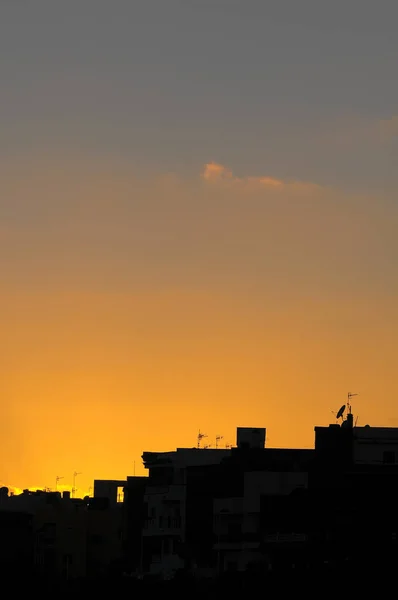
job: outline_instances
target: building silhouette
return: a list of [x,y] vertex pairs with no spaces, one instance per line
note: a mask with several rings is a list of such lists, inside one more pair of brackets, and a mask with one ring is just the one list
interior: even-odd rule
[[398,428],[356,427],[350,407],[339,423],[315,428],[315,443],[312,449],[267,448],[265,428],[237,428],[236,446],[229,448],[179,448],[170,452],[144,452],[142,456],[149,477],[128,476],[125,480],[95,480],[93,498],[73,499],[69,493],[25,491],[12,497],[4,487],[0,492],[0,567],[6,575],[23,572],[42,581],[104,580],[111,578],[132,581],[225,581],[255,582],[260,580],[288,582],[315,573],[329,573],[333,581],[343,573],[354,580],[362,572],[382,578],[392,574],[398,559],[397,531]]
[[[30,571],[40,578],[48,580],[102,577],[109,574],[114,567],[123,562],[123,512],[121,503],[112,507],[106,498],[71,499],[70,492],[25,491],[21,495],[8,496],[4,493],[0,500],[1,538],[4,546],[3,531],[7,531],[6,540],[14,539],[14,543],[9,545],[10,559],[14,559],[15,568],[20,569],[22,559],[26,562],[29,555]],[[1,565],[3,576],[11,573],[5,559]],[[1,554],[6,554],[6,547]],[[19,554],[15,552],[19,547]]]

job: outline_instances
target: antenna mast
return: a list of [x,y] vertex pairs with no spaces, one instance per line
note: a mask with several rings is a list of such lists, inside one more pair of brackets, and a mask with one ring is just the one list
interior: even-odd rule
[[74,498],[76,493],[76,480],[77,476],[81,474],[81,472],[79,472],[75,471],[73,474],[73,481],[72,494],[72,498]]
[[197,438],[197,447],[199,450],[202,439],[207,437],[207,435],[203,433],[200,432],[200,429]]
[[356,396],[359,394],[355,393],[348,392],[347,397],[347,404],[348,414],[352,414],[352,410],[351,401],[350,403],[351,398]]

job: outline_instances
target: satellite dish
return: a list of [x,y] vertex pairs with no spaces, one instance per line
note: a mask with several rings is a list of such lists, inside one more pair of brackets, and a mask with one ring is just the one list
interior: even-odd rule
[[342,405],[336,415],[336,419],[338,419],[342,417],[346,407],[345,403],[344,405]]

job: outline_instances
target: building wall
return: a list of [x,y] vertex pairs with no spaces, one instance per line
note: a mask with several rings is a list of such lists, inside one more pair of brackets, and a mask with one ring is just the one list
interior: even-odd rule
[[123,506],[119,504],[116,506],[112,506],[105,510],[87,510],[86,515],[87,565],[87,572],[88,576],[105,576],[114,570],[122,569],[122,564],[124,548],[123,543]]
[[36,562],[39,572],[46,576],[57,576],[68,579],[86,576],[86,532],[85,513],[83,509],[74,505],[70,501],[64,502],[61,498],[50,503],[44,503],[34,512],[34,522],[36,538]]
[[[187,526],[187,469],[197,469],[218,464],[226,457],[230,456],[231,451],[222,449],[206,449],[188,448],[166,453],[143,453],[144,464],[149,468],[149,476],[144,499],[146,507],[147,517],[143,532],[143,561],[146,571],[168,577],[178,570],[183,568],[189,561],[188,543],[186,538]],[[209,510],[211,524],[212,514],[212,499]],[[202,513],[205,509],[205,504],[201,504]]]
[[108,574],[112,568],[123,556],[122,536],[123,520],[122,504],[109,505],[108,500],[104,503],[95,498],[83,500],[71,499],[67,494],[63,498],[60,493],[32,492],[27,491],[20,495],[3,497],[1,503],[3,511],[15,514],[23,509],[31,518],[34,543],[32,564],[35,572],[47,579],[71,579],[89,576],[97,577]]
[[94,480],[94,498],[107,498],[111,506],[116,504],[123,502],[124,492],[124,488],[127,482],[126,480]]
[[267,521],[273,522],[274,516],[270,510],[265,516],[262,510],[264,505],[262,500],[265,496],[278,498],[282,496],[288,496],[295,490],[308,488],[308,471],[267,471],[249,471],[244,474],[244,490],[242,498],[216,499],[214,503],[215,550],[218,556],[218,570],[231,569],[241,571],[246,570],[249,564],[262,560],[262,532]]
[[392,428],[360,427],[355,427],[353,439],[353,455],[354,463],[359,464],[371,464],[375,465],[392,464],[398,464],[398,428]]
[[[308,472],[254,472],[245,474],[245,490],[243,508],[244,508],[243,529],[243,536],[248,539],[255,536],[259,531],[260,525],[261,497],[266,496],[286,496],[296,489],[306,489],[308,486]],[[268,516],[263,514],[263,518],[273,520],[272,512]],[[248,541],[246,544],[247,548],[252,547],[255,543]]]
[[143,532],[144,524],[147,518],[147,509],[144,503],[145,492],[148,478],[139,476],[129,476],[126,483],[123,506],[123,520],[124,538],[123,543],[125,562],[125,572],[138,574],[141,570],[142,562],[142,550]]
[[308,472],[287,471],[275,472],[259,471],[261,472],[251,472],[245,473],[244,483],[245,487],[244,504],[244,512],[247,514],[260,512],[260,499],[262,495],[278,495],[289,494],[293,490],[299,488],[306,488],[308,485]]
[[17,577],[22,573],[28,578],[33,569],[34,547],[34,539],[33,520],[32,515],[17,511],[2,510],[0,506],[0,576],[3,585],[10,580],[14,586]]

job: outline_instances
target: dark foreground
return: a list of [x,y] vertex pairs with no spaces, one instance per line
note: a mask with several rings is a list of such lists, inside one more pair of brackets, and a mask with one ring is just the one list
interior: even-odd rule
[[355,569],[339,567],[331,568],[326,566],[317,570],[308,569],[297,572],[289,571],[274,573],[253,573],[224,575],[215,580],[196,580],[192,577],[182,576],[171,581],[136,580],[130,577],[121,577],[96,580],[88,579],[71,581],[59,580],[50,580],[26,577],[22,574],[4,574],[2,578],[2,588],[12,589],[13,594],[40,594],[41,599],[55,596],[67,598],[72,594],[76,597],[108,596],[115,597],[123,593],[127,597],[139,599],[157,596],[190,599],[237,598],[253,596],[257,597],[266,595],[270,598],[284,596],[316,595],[329,598],[331,594],[360,593],[378,595],[395,588],[396,570],[392,565],[383,569],[372,569],[370,565],[362,568],[359,564]]

